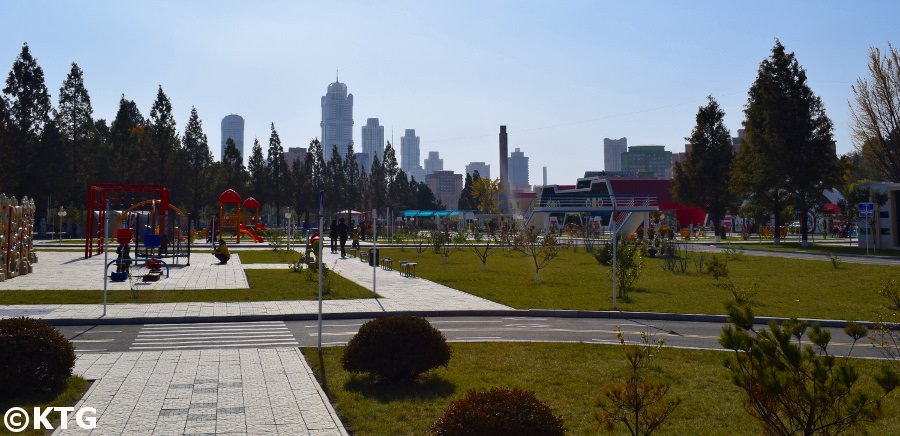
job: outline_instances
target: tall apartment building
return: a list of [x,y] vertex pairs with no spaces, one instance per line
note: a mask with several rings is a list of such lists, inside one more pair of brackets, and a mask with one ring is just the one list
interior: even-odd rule
[[465,168],[467,173],[470,177],[474,177],[474,172],[477,171],[480,178],[485,178],[490,179],[490,165],[483,162],[470,162]]
[[519,148],[515,148],[508,158],[508,168],[510,183],[510,188],[511,192],[524,191],[530,191],[529,174],[529,160]]
[[245,120],[240,116],[235,114],[231,114],[224,117],[221,122],[221,153],[220,158],[224,157],[226,144],[228,138],[232,139],[242,158],[244,157],[244,130]]
[[439,156],[439,152],[431,151],[428,156],[424,161],[425,174],[431,174],[437,171],[443,171],[443,160]]
[[666,179],[671,170],[672,164],[672,153],[665,150],[665,147],[661,145],[628,146],[628,151],[622,154],[622,171],[633,171],[640,177],[650,177],[660,179]]
[[420,160],[420,137],[415,135],[415,129],[406,129],[403,137],[401,137],[400,155],[400,167],[410,178],[414,178],[419,182],[423,181],[426,175],[425,170],[421,167]]
[[746,140],[747,136],[745,129],[737,129],[737,137],[733,137],[732,140],[733,153],[736,156],[740,150],[741,144]]
[[627,151],[627,137],[616,139],[604,138],[604,171],[622,171],[622,166],[621,155]]
[[353,94],[348,94],[346,84],[340,82],[336,81],[328,85],[326,95],[321,98],[322,120],[320,124],[322,131],[320,142],[323,148],[323,156],[326,161],[331,159],[332,150],[335,145],[342,157],[346,157],[347,147],[353,140]]
[[289,147],[284,153],[284,159],[289,170],[295,161],[299,161],[302,163],[306,156],[307,152],[307,148],[299,147]]
[[[379,118],[368,118],[366,124],[361,127],[362,148],[359,152],[367,154],[371,161],[372,157],[377,156],[379,161],[383,161],[385,144],[384,135],[384,128],[379,122]],[[366,165],[366,171],[369,171],[370,165]]]
[[437,199],[444,205],[445,209],[450,210],[457,209],[459,198],[462,192],[463,186],[463,176],[452,171],[437,171],[425,176],[425,182],[429,187]]

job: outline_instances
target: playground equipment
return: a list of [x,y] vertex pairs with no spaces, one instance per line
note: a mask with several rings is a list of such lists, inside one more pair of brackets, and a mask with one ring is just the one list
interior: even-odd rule
[[32,272],[32,264],[37,262],[37,257],[34,251],[32,238],[35,214],[36,209],[33,201],[25,196],[20,203],[14,198],[0,194],[0,281]]
[[144,262],[144,266],[147,268],[148,272],[140,276],[143,282],[158,281],[161,276],[163,267],[166,267],[166,276],[168,279],[169,273],[169,268],[167,263],[159,257],[159,252],[153,250],[159,250],[161,246],[161,235],[150,234],[144,236],[145,257],[136,255],[133,260],[130,255],[130,244],[135,236],[131,228],[119,228],[116,233],[116,240],[118,247],[116,250],[117,256],[115,260],[111,261],[106,265],[107,269],[114,264],[116,268],[110,275],[110,280],[114,282],[122,282],[132,277],[131,272],[131,266],[140,262]]
[[[220,195],[218,200],[219,206],[219,225],[217,229],[218,239],[225,239],[226,232],[233,234],[236,243],[240,243],[242,234],[260,243],[265,240],[255,232],[259,230],[267,229],[259,223],[259,212],[260,204],[253,197],[248,197],[243,203],[243,208],[240,195],[234,190],[229,188]],[[242,215],[247,216],[247,224],[252,224],[254,228],[249,228],[242,219]],[[249,212],[245,214],[243,209],[251,209],[254,211],[251,219]]]

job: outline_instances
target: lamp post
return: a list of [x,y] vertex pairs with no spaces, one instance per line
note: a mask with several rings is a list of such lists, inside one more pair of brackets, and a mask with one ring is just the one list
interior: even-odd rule
[[290,251],[291,228],[292,224],[292,213],[290,210],[286,212],[285,211],[284,216],[287,222],[287,233],[288,231],[287,240],[287,250]]
[[59,217],[59,238],[60,244],[62,241],[62,221],[63,219],[67,214],[66,210],[61,205],[57,213]]

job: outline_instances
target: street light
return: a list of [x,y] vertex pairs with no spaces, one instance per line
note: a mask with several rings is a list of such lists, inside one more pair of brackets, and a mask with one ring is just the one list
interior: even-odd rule
[[287,250],[290,251],[291,228],[292,224],[292,213],[290,210],[286,212],[285,211],[284,216],[287,221],[287,229],[288,233],[287,242]]
[[62,221],[63,219],[67,214],[66,210],[61,205],[57,213],[59,217],[59,238],[60,244],[62,241]]

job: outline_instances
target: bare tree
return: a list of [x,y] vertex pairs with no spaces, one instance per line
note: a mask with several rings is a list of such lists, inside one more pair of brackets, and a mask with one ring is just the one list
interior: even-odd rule
[[538,283],[540,270],[546,267],[558,254],[561,248],[556,235],[551,232],[543,232],[532,225],[517,232],[512,242],[514,250],[525,254],[532,259],[535,270],[535,274],[534,279],[536,284]]
[[486,271],[487,258],[496,250],[498,241],[495,227],[488,225],[486,228],[486,233],[483,233],[481,229],[476,228],[473,234],[474,242],[475,243],[469,246],[482,263],[483,271]]
[[883,175],[894,182],[900,182],[900,52],[889,43],[887,52],[883,56],[880,48],[872,47],[869,53],[869,67],[870,76],[866,78],[859,78],[852,88],[856,102],[855,107],[851,106],[854,123],[853,132],[857,149],[871,158]]

